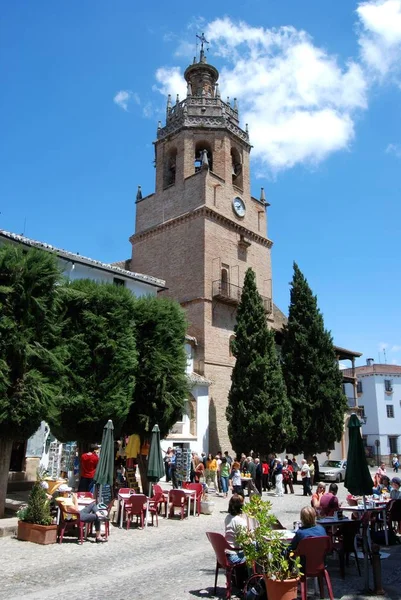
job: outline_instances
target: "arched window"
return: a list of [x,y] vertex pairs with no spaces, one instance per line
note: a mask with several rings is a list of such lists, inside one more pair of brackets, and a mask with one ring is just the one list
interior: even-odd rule
[[221,294],[227,296],[229,296],[229,272],[228,267],[224,266],[221,269]]
[[210,143],[205,141],[201,141],[196,143],[195,150],[195,154],[194,161],[195,173],[202,169],[202,160],[204,151],[206,151],[208,160],[209,170],[213,172],[213,156],[212,149]]
[[165,162],[164,181],[164,188],[175,184],[176,172],[176,168],[177,150],[176,148],[172,148],[168,151]]
[[243,185],[242,164],[241,156],[237,148],[232,147],[231,150],[232,175],[232,183],[238,187],[242,189]]

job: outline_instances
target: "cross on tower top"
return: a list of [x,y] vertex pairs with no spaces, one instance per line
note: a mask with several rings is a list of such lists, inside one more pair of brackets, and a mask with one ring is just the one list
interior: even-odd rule
[[196,38],[200,40],[201,44],[200,55],[200,62],[205,62],[204,44],[209,44],[208,40],[205,37],[204,33],[203,33],[200,35],[196,34]]

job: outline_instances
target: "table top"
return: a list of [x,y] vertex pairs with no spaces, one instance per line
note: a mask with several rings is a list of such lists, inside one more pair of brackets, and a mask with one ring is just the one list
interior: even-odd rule
[[[191,489],[183,488],[177,491],[181,491],[188,495],[194,495],[196,494],[196,490],[195,489]],[[172,491],[174,490],[169,490]]]
[[84,497],[77,497],[78,505],[80,505],[84,506],[92,504],[95,500],[94,498]]
[[382,511],[385,507],[386,509],[386,504],[383,503],[380,507],[379,505],[373,507],[369,506],[366,506],[366,510],[364,506],[341,506],[341,510],[344,511],[357,512],[378,511]]
[[324,517],[316,519],[317,524],[324,526],[338,526],[350,523],[353,523],[353,521],[347,517],[342,517],[344,518],[340,519],[333,517]]

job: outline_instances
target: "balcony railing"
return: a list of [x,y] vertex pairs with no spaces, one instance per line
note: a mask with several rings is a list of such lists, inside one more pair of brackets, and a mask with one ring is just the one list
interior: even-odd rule
[[[216,299],[227,304],[230,304],[235,306],[238,305],[241,299],[242,292],[242,288],[233,284],[222,280],[215,280],[212,285],[212,296]],[[273,306],[272,299],[262,296],[263,306],[264,304],[264,309],[267,314],[272,314],[273,310]]]

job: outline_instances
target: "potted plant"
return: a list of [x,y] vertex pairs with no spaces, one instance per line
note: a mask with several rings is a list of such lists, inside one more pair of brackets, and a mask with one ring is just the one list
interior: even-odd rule
[[237,545],[243,549],[248,566],[256,564],[258,569],[264,574],[268,600],[291,600],[296,599],[299,578],[302,574],[300,557],[295,556],[293,552],[288,552],[288,546],[283,540],[279,532],[273,528],[277,520],[271,512],[272,506],[270,502],[262,500],[260,496],[254,495],[244,507],[243,511],[252,521],[254,525],[253,529],[241,530],[237,537]]
[[37,479],[34,484],[29,497],[27,506],[18,511],[17,515],[19,520],[18,525],[17,538],[20,540],[29,541],[40,544],[48,544],[55,543],[57,539],[57,525],[53,525],[53,520],[50,513],[50,505],[44,488],[41,484],[43,480],[43,473],[38,471],[37,475]]
[[209,499],[208,490],[207,486],[205,484],[204,489],[202,495],[200,506],[200,512],[203,514],[211,515],[213,512],[215,504],[213,501]]

